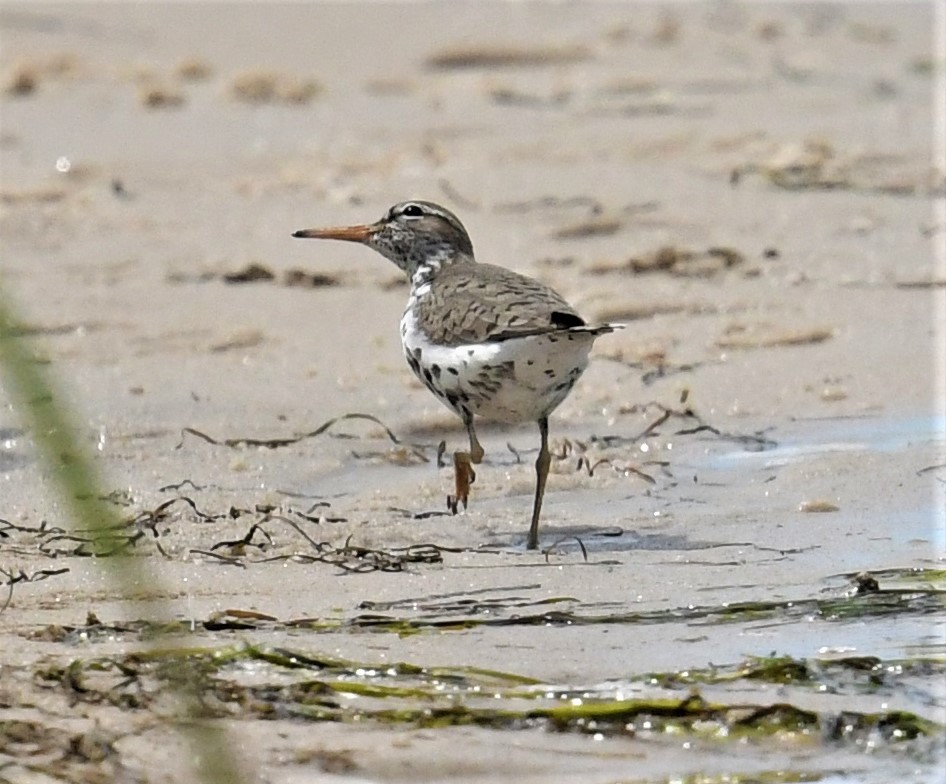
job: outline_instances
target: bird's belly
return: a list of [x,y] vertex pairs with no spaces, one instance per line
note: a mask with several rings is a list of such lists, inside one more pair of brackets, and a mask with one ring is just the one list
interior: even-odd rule
[[564,332],[510,339],[499,342],[448,347],[431,344],[416,333],[404,335],[403,345],[408,363],[419,379],[449,408],[462,417],[468,414],[506,423],[534,421],[547,416],[565,399],[586,367],[593,337],[585,333]]

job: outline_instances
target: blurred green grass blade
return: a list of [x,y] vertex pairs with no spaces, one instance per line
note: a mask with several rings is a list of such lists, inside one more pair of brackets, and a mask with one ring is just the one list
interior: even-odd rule
[[[76,528],[83,529],[93,537],[96,551],[115,552],[116,539],[111,534],[122,526],[122,521],[111,506],[104,501],[103,484],[88,451],[82,446],[74,416],[65,405],[24,335],[24,331],[0,283],[0,380],[27,430],[31,432],[41,463],[69,512]],[[190,745],[191,764],[198,775],[197,781],[206,784],[238,784],[246,779],[241,772],[224,731],[199,719],[203,712],[200,700],[203,682],[184,660],[168,674],[169,681],[182,699],[182,719],[176,726]],[[171,607],[161,599],[167,595],[144,558],[131,556],[126,543],[116,555],[96,559],[96,564],[107,572],[119,594],[125,597],[139,596],[146,590],[150,600],[157,601],[162,616],[171,618]],[[159,638],[149,644],[153,650]]]
[[[113,509],[101,499],[102,484],[93,463],[77,438],[79,430],[66,406],[61,405],[38,359],[22,336],[25,331],[13,314],[4,292],[0,288],[0,374],[9,395],[24,424],[32,434],[41,461],[78,528],[87,529],[98,540],[122,523]],[[118,561],[104,561],[105,565],[127,589],[133,586],[124,584],[126,572]]]

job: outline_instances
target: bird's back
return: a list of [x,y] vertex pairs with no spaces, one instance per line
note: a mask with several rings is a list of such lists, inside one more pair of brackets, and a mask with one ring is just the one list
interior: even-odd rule
[[469,261],[445,266],[430,282],[426,290],[413,293],[417,328],[424,332],[431,342],[447,346],[453,346],[496,341],[583,326],[585,322],[560,294],[538,281],[503,267]]

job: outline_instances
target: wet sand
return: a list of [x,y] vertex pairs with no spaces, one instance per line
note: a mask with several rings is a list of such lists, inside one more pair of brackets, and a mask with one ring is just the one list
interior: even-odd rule
[[[129,531],[147,532],[134,546],[156,583],[121,601],[82,541],[54,533],[69,524],[17,416],[0,387],[0,563],[12,598],[0,617],[0,712],[30,737],[3,736],[0,758],[10,781],[71,780],[187,781],[190,774],[150,671],[138,707],[107,698],[129,687],[90,672],[85,693],[38,673],[126,657],[145,646],[146,622],[175,623],[169,646],[284,650],[348,663],[334,675],[248,657],[217,673],[242,699],[215,698],[248,766],[270,782],[335,780],[608,781],[726,780],[935,781],[944,756],[946,619],[942,598],[946,492],[943,347],[946,330],[942,161],[935,161],[932,94],[944,54],[934,51],[932,4],[778,5],[464,4],[163,6],[5,3],[0,10],[0,226],[3,284],[25,319],[29,339],[63,388]],[[551,283],[590,320],[623,320],[628,328],[599,340],[587,374],[552,418],[553,460],[539,554],[524,551],[538,437],[533,427],[481,429],[487,453],[465,514],[444,513],[452,472],[436,465],[437,444],[462,445],[462,429],[405,367],[396,328],[408,291],[394,266],[363,248],[292,240],[296,228],[373,221],[393,202],[412,196],[442,202],[463,218],[479,257]],[[811,728],[736,741],[734,708],[784,705],[817,717]],[[311,678],[331,679],[336,698],[315,709],[282,695],[284,714],[262,712],[260,691]],[[656,700],[684,702],[694,693],[725,717],[665,726],[651,716]],[[525,716],[525,712],[578,705],[652,705],[622,721]],[[808,665],[811,681],[735,674],[742,663],[775,655]],[[913,741],[889,737],[863,718],[903,713],[934,724]],[[292,439],[349,413],[369,414],[277,448],[207,441]],[[881,591],[855,598],[854,574],[873,573]],[[272,274],[238,283],[252,264]],[[858,730],[831,732],[845,715]]]

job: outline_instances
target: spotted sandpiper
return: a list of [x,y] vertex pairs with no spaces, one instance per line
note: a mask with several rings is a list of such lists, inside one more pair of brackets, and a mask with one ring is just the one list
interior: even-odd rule
[[588,325],[558,293],[538,281],[502,267],[476,262],[468,233],[457,217],[445,208],[427,201],[404,201],[393,206],[374,224],[295,231],[293,237],[341,240],[365,244],[390,260],[410,278],[411,294],[400,323],[401,341],[408,364],[419,379],[465,423],[471,448],[454,453],[456,495],[447,500],[455,513],[460,502],[465,508],[475,475],[472,465],[481,463],[484,453],[474,429],[474,417],[508,423],[537,422],[541,441],[536,467],[536,485],[527,549],[538,547],[539,520],[549,467],[548,416],[564,400],[588,364],[588,355],[595,338],[622,326],[614,324]]

